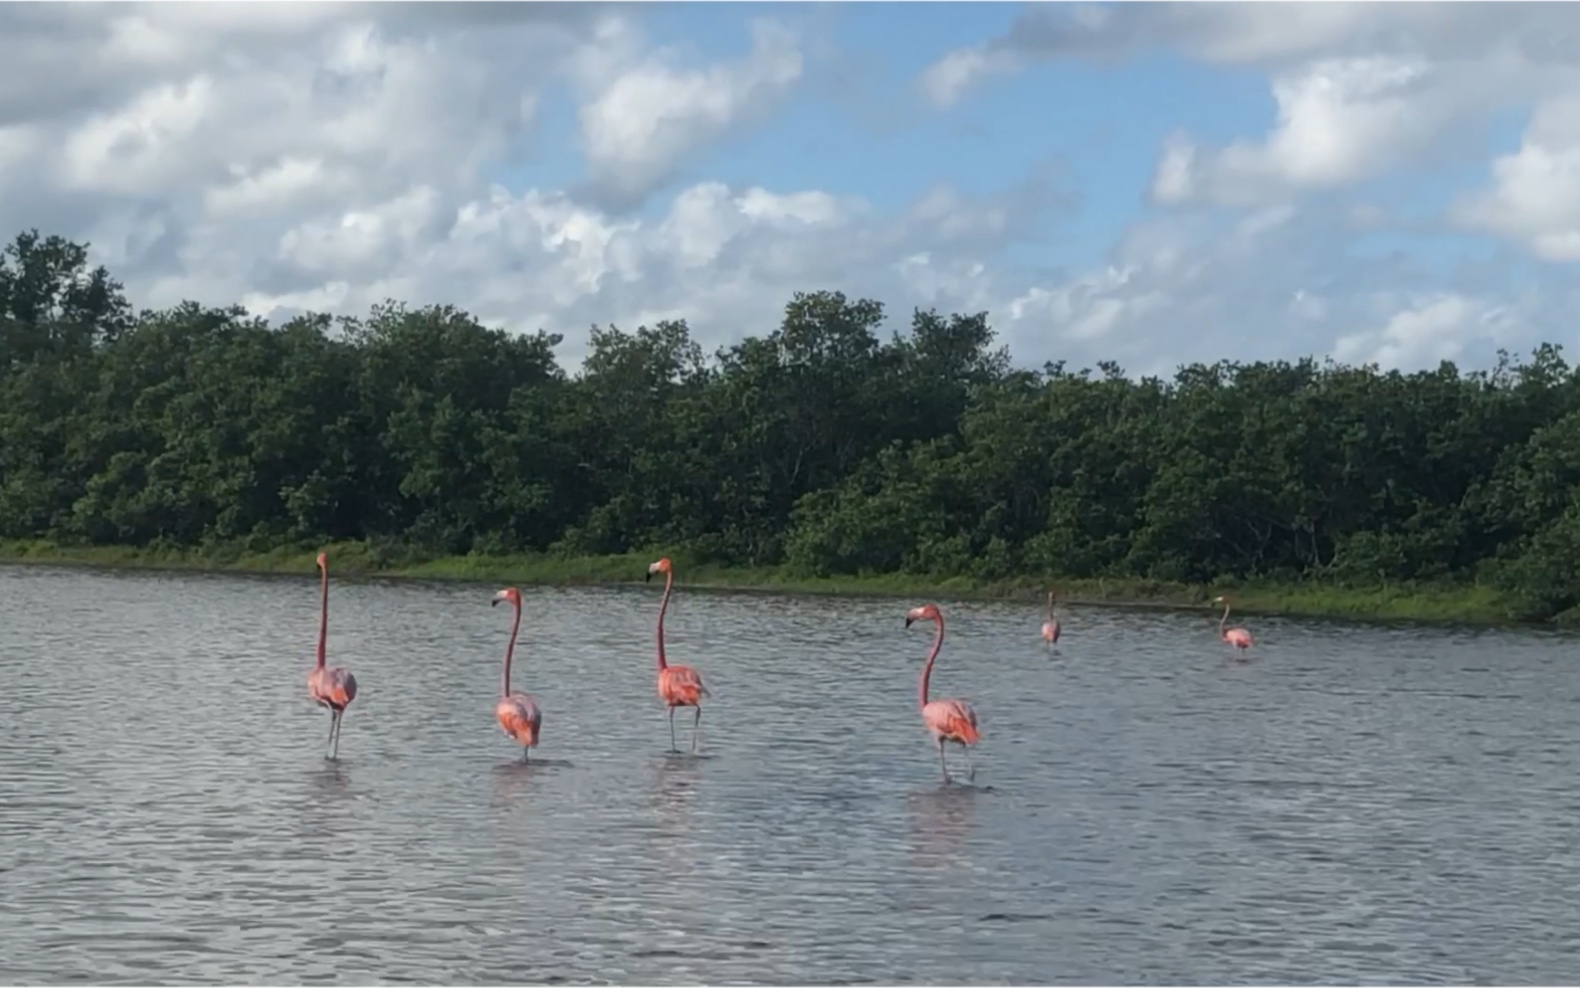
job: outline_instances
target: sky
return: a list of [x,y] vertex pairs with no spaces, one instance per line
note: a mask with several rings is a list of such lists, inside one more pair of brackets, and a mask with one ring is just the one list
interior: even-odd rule
[[884,302],[890,330],[904,330],[915,307],[986,313],[1018,366],[1117,360],[1129,373],[1171,375],[1183,362],[1319,357],[1405,369],[1488,365],[1499,348],[1523,354],[1543,341],[1580,347],[1580,5],[1549,3],[678,4],[328,3],[0,4],[0,239],[30,228],[88,243],[139,307],[237,304],[276,321],[307,310],[359,315],[384,299],[457,305],[491,326],[562,333],[561,362],[579,364],[591,325],[637,326],[682,317],[707,350],[773,331],[793,292],[827,289]]

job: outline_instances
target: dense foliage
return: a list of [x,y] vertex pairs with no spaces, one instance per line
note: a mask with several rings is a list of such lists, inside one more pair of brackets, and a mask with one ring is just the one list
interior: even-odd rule
[[914,314],[908,333],[881,339],[882,305],[827,292],[795,296],[777,329],[706,357],[680,321],[626,331],[595,328],[582,372],[569,376],[553,358],[558,336],[491,331],[454,307],[379,306],[364,319],[305,316],[275,328],[235,310],[193,304],[136,314],[106,270],[89,268],[85,246],[24,233],[0,257],[0,538],[95,544],[275,547],[339,539],[401,544],[454,554],[541,551],[579,555],[658,547],[724,563],[787,566],[810,575],[882,572],[980,576],[1110,576],[1182,581],[1321,578],[1349,584],[1478,578],[1504,586],[1527,617],[1559,614],[1579,602],[1580,378],[1546,345],[1528,363],[1463,375],[1450,364],[1412,375],[1312,362],[1194,365],[1167,379],[1128,380],[1119,368],[1014,370],[983,315]]

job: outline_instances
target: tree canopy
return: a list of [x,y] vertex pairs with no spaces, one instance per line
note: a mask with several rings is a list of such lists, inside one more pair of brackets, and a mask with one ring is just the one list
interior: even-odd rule
[[1580,605],[1580,578],[1568,562],[1580,552],[1580,379],[1551,344],[1487,370],[1462,372],[1451,363],[1413,374],[1308,360],[1183,366],[1171,379],[1129,380],[1119,367],[1015,369],[984,314],[912,313],[908,330],[883,336],[883,304],[828,291],[794,295],[778,328],[706,356],[681,320],[627,330],[594,326],[585,364],[573,375],[556,363],[557,334],[510,335],[450,306],[378,305],[363,319],[311,314],[274,327],[236,307],[135,311],[107,270],[89,267],[87,246],[27,231],[0,254],[0,539],[46,538],[63,544],[304,546],[329,540],[389,540],[438,552],[608,554],[655,547],[725,564],[782,565],[807,574],[911,573],[944,576],[1132,577],[1176,581],[1325,579],[1358,586],[1390,581],[1488,580],[1510,593],[1522,618],[1552,617]]

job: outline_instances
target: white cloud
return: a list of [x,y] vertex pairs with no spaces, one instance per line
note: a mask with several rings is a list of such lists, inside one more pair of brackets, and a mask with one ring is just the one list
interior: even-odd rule
[[1381,329],[1340,336],[1332,353],[1336,360],[1354,363],[1375,363],[1384,369],[1424,367],[1460,357],[1470,342],[1482,340],[1499,345],[1518,334],[1519,318],[1505,307],[1483,300],[1450,293],[1402,301],[1380,300],[1380,304],[1403,305],[1390,315]]
[[1012,73],[1022,67],[1023,61],[1011,52],[993,50],[984,46],[975,46],[949,52],[925,70],[918,82],[923,93],[937,105],[947,107],[960,101],[968,89],[989,75]]
[[1493,188],[1463,198],[1452,211],[1453,219],[1467,228],[1488,232],[1524,245],[1538,257],[1550,262],[1572,262],[1580,260],[1580,96],[1566,95],[1544,103],[1534,115],[1517,152],[1501,156],[1492,163]]
[[[653,52],[631,68],[610,58],[604,49],[583,54],[583,77],[597,87],[597,94],[580,108],[583,147],[593,181],[593,190],[619,206],[631,205],[676,174],[682,159],[708,147],[738,126],[758,121],[801,77],[804,63],[794,35],[773,21],[756,21],[752,26],[753,48],[743,59],[702,69],[679,70],[669,65],[672,53]],[[603,30],[601,40],[615,50],[629,51],[637,47],[627,28],[610,25]]]
[[[1247,208],[1166,210],[1133,224],[1106,255],[1063,270],[1041,269],[1021,250],[1072,204],[1053,162],[1039,163],[1020,184],[986,195],[939,181],[899,205],[805,182],[722,181],[687,164],[758,123],[808,81],[817,47],[803,32],[758,22],[748,52],[709,60],[678,50],[655,50],[626,12],[585,5],[0,5],[0,59],[17,69],[0,77],[0,225],[87,238],[140,305],[164,306],[189,298],[281,317],[306,308],[356,314],[386,297],[457,304],[498,326],[566,332],[562,358],[578,357],[588,324],[685,317],[708,348],[773,329],[792,291],[829,288],[883,300],[900,322],[913,304],[989,312],[1019,361],[1120,359],[1137,372],[1169,373],[1179,361],[1334,352],[1407,365],[1564,330],[1569,297],[1508,297],[1506,266],[1427,273],[1400,259],[1352,255],[1356,234],[1398,227],[1395,213],[1355,200],[1327,210],[1299,202],[1297,192],[1339,187],[1427,154],[1456,122],[1447,111],[1463,103],[1481,112],[1514,92],[1545,92],[1574,70],[1527,48],[1501,55],[1435,6],[1420,14],[1338,4],[1073,8],[1060,13],[1087,51],[1110,55],[1166,37],[1200,57],[1268,68],[1281,112],[1267,136],[1210,148],[1182,133],[1167,143],[1151,189],[1159,202]],[[1461,205],[1458,220],[1561,259],[1580,228],[1580,204],[1564,179],[1580,139],[1562,102],[1533,119],[1524,147],[1494,165],[1492,188]],[[940,63],[922,84],[943,103],[985,72],[1007,72],[1041,55],[989,44]],[[575,146],[577,134],[538,135],[568,81],[589,181],[544,181],[535,169],[549,140]],[[1466,82],[1499,57],[1515,70],[1482,95]],[[1274,30],[1273,17],[1295,17],[1299,30]],[[1472,9],[1484,33],[1503,29]]]
[[1200,198],[1237,205],[1280,200],[1291,192],[1348,185],[1383,173],[1425,149],[1452,119],[1456,102],[1448,97],[1426,101],[1415,98],[1434,82],[1434,68],[1422,61],[1383,57],[1325,59],[1273,79],[1272,90],[1278,106],[1277,121],[1264,142],[1237,141],[1216,152],[1202,152],[1184,137],[1177,137],[1166,149],[1153,181],[1152,194],[1158,202],[1175,203]]
[[[1030,5],[1004,35],[942,54],[918,79],[924,91],[943,106],[960,100],[967,89],[992,75],[1005,75],[1040,61],[1063,59],[1113,60],[1151,49],[1168,48],[1210,64],[1259,67],[1277,73],[1310,61],[1346,54],[1473,62],[1498,55],[1530,65],[1563,67],[1573,59],[1565,40],[1580,22],[1580,16],[1570,4],[1495,4],[1312,2],[1275,3],[1134,3],[1098,6],[1085,3]],[[1483,79],[1484,84],[1499,85],[1498,79]]]
[[1480,5],[1447,4],[1245,3],[1237,4],[1127,4],[1097,8],[1080,5],[1037,5],[1001,37],[946,53],[920,75],[919,84],[938,105],[956,103],[973,83],[1048,59],[1116,59],[1159,46],[1177,50],[1206,63],[1265,68],[1277,110],[1269,131],[1259,139],[1242,138],[1213,149],[1180,132],[1166,140],[1149,191],[1154,202],[1170,206],[1194,201],[1241,206],[1287,201],[1309,192],[1346,187],[1406,167],[1425,165],[1468,146],[1477,125],[1544,95],[1580,90],[1580,70],[1562,41],[1580,30],[1580,10],[1562,4]]

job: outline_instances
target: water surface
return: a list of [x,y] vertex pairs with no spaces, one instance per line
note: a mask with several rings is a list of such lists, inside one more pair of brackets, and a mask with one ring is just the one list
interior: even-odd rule
[[337,765],[322,759],[329,717],[305,697],[317,617],[315,580],[0,568],[0,980],[9,983],[929,982],[934,983],[1566,983],[1580,970],[1574,644],[1551,634],[1379,628],[1255,618],[1256,662],[1236,662],[1216,637],[1216,615],[1070,609],[1057,656],[1038,641],[1039,605],[944,604],[950,634],[933,679],[935,694],[973,701],[983,730],[974,785],[945,786],[915,707],[916,677],[931,629],[902,627],[908,603],[678,591],[669,613],[670,660],[696,665],[710,684],[699,756],[674,755],[654,683],[651,625],[658,589],[527,590],[516,686],[535,694],[545,714],[539,764],[525,765],[491,718],[510,613],[488,605],[493,586],[334,582],[329,654],[355,672],[362,691],[347,716]]

